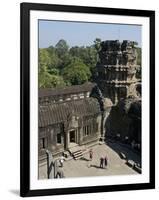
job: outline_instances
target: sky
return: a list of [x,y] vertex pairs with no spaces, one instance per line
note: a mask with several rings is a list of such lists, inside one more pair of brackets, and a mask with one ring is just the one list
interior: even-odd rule
[[92,45],[94,41],[96,38],[100,38],[102,41],[107,40],[120,40],[118,41],[126,40],[130,40],[138,42],[138,46],[141,47],[141,31],[142,27],[138,25],[134,25],[114,24],[99,23],[77,22],[71,22],[57,21],[39,20],[39,47],[41,48],[45,48],[51,46],[55,46],[60,39],[62,39],[66,40],[69,47],[76,46],[87,46]]

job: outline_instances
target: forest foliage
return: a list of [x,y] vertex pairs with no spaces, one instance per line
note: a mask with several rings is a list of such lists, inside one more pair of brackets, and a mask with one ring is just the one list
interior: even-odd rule
[[[98,60],[98,52],[100,49],[100,44],[101,40],[98,38],[96,38],[93,44],[89,46],[77,46],[69,47],[69,46],[66,41],[62,39],[58,41],[58,42],[55,46],[51,46],[47,48],[39,48],[39,72],[38,76],[39,86],[41,88],[62,87],[66,86],[83,84],[84,83],[88,81],[93,81],[96,69],[96,65]],[[140,56],[138,56],[138,63],[141,63],[141,50],[138,50],[140,54]]]

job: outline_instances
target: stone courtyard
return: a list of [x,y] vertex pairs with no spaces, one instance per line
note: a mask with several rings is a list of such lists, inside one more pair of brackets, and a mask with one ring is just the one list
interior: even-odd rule
[[[100,43],[101,47],[98,53],[99,58],[96,64],[96,70],[93,82],[86,82],[80,85],[73,85],[61,88],[45,88],[39,89],[39,111],[38,124],[39,128],[38,163],[39,167],[38,178],[43,179],[56,177],[70,177],[99,176],[132,174],[141,173],[141,107],[142,103],[141,94],[141,79],[137,75],[137,71],[141,68],[137,64],[137,51],[135,46],[135,42],[124,40],[120,42],[117,40],[107,40]],[[100,158],[108,157],[108,164],[107,168],[100,168]],[[93,159],[89,161],[89,151],[92,147],[93,155]],[[60,161],[64,159],[59,157],[63,155],[66,158],[62,167]]]
[[[65,161],[62,169],[64,173],[65,178],[74,177],[98,176],[117,175],[139,174],[134,169],[126,164],[126,160],[121,158],[119,155],[119,152],[122,152],[127,158],[128,159],[140,164],[140,156],[131,150],[116,143],[112,143],[108,144],[105,144],[99,145],[92,147],[93,153],[93,158],[91,162],[89,159],[89,152],[85,154],[84,155],[82,159],[76,160],[73,159]],[[107,168],[100,168],[100,158],[107,156],[108,160],[108,164]],[[41,175],[45,173],[47,168],[43,166],[40,173]]]

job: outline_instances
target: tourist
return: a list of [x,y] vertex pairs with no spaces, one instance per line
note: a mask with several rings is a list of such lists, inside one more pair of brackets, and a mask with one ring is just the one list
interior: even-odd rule
[[92,148],[89,152],[90,161],[91,160],[93,159],[93,153]]
[[61,166],[62,167],[63,167],[63,163],[65,159],[63,155],[62,155],[59,161]]
[[64,174],[63,170],[59,168],[57,171],[55,178],[64,178],[65,177]]
[[105,156],[104,161],[105,166],[107,169],[108,161],[107,156]]
[[104,158],[102,156],[100,159],[100,168],[103,168],[104,160]]

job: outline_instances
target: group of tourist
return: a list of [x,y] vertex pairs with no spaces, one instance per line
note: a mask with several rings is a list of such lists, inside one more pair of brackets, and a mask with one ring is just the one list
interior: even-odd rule
[[104,168],[105,167],[106,168],[108,164],[108,160],[106,155],[105,157],[101,157],[100,160],[100,168]]
[[[100,166],[99,164],[100,168],[107,168],[108,163],[108,159],[106,155],[105,157],[101,157],[100,160]],[[91,162],[93,158],[93,152],[91,148],[89,152],[89,158]]]

